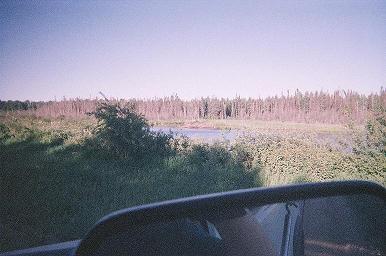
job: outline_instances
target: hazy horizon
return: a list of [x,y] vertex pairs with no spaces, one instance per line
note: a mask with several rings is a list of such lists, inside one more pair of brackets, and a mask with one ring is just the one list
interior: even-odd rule
[[[177,97],[182,100],[186,101],[195,100],[203,98],[218,99],[226,99],[231,100],[240,97],[244,99],[249,99],[247,98],[256,99],[264,99],[285,96],[295,96],[296,88],[294,91],[282,92],[284,93],[261,96],[242,96],[238,95],[230,96],[223,97],[214,95],[205,95],[197,96],[189,98],[184,98],[177,94],[173,94],[160,96],[128,97],[122,97],[104,94],[108,100],[113,100],[147,100],[168,98],[173,97]],[[17,101],[44,102],[53,101],[74,100],[78,99],[83,100],[103,100],[105,97],[98,93],[86,97],[78,96],[72,97],[60,96],[62,97],[55,96],[51,99],[38,99],[34,100],[28,99],[17,99],[19,98],[11,99],[0,98],[0,101]],[[351,91],[367,97],[372,94],[375,95],[380,95],[380,91],[386,88],[382,87],[377,91],[366,93],[361,93],[357,91],[351,90],[338,89],[333,91],[328,90],[308,91],[299,91],[304,95],[305,92],[312,93],[320,93],[322,92],[331,95],[335,92],[340,91],[341,95],[345,92]]]
[[386,1],[232,1],[141,1],[119,2],[97,1],[2,1],[0,7],[0,100],[50,100],[66,98],[96,98],[100,90],[109,97],[120,98],[158,98],[177,94],[182,99],[206,97],[232,98],[236,96],[257,98],[292,93],[297,89],[301,91],[319,91],[352,90],[362,94],[378,93],[386,84]]

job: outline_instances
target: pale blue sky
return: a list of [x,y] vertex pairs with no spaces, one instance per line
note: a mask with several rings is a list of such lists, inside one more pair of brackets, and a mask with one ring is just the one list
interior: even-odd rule
[[167,96],[177,93],[182,98],[205,96],[232,97],[236,95],[255,97],[279,94],[288,90],[317,90],[352,89],[363,93],[378,92],[381,86],[386,87],[386,1],[218,1],[182,0],[170,1],[153,1],[0,1],[0,99],[43,100],[66,97],[96,97],[101,90],[108,96],[121,98]]

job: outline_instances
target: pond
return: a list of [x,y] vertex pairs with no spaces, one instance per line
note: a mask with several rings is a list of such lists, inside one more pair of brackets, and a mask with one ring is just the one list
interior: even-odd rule
[[238,131],[234,130],[224,130],[205,128],[186,128],[166,127],[152,127],[151,129],[154,131],[160,131],[166,133],[172,132],[173,134],[186,136],[186,137],[194,139],[211,140],[216,140],[220,139],[233,140],[238,136]]

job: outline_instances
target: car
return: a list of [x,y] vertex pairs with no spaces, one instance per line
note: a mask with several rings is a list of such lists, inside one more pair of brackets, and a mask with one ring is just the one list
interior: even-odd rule
[[1,256],[20,255],[74,255],[78,256],[93,255],[260,255],[386,255],[386,189],[378,184],[366,181],[334,181],[332,182],[297,184],[275,187],[247,189],[192,197],[133,207],[114,212],[101,219],[89,232],[85,237],[79,240],[2,253]]

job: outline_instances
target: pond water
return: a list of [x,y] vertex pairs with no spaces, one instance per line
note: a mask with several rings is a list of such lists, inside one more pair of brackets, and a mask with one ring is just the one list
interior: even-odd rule
[[187,128],[165,127],[152,127],[151,129],[154,131],[160,131],[166,133],[172,132],[174,134],[179,135],[183,135],[190,138],[195,139],[211,140],[224,139],[229,140],[233,140],[238,136],[238,132],[235,130],[224,130],[205,128]]

